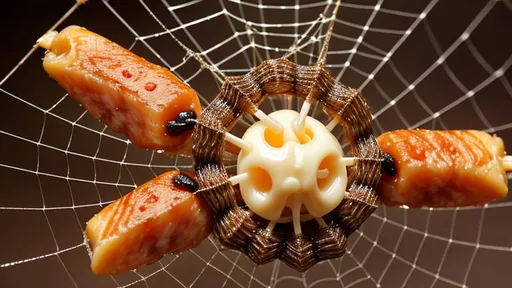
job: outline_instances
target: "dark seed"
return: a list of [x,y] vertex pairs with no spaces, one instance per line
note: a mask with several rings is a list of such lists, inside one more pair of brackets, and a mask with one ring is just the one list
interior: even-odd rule
[[174,183],[175,187],[191,192],[196,192],[199,188],[199,186],[197,182],[191,177],[185,174],[181,173],[174,177]]
[[167,125],[167,134],[170,136],[178,136],[193,128],[193,123],[187,123],[174,121],[170,121]]
[[179,113],[177,121],[179,121],[183,122],[187,120],[194,119],[194,120],[196,119],[196,115],[194,111],[185,111],[180,113]]
[[178,136],[186,132],[192,130],[196,122],[197,117],[194,111],[185,111],[180,113],[179,112],[178,118],[175,120],[169,121],[167,124],[166,131],[169,136]]
[[389,154],[384,152],[382,165],[381,167],[383,172],[388,175],[391,176],[395,176],[397,172],[396,164],[394,158]]

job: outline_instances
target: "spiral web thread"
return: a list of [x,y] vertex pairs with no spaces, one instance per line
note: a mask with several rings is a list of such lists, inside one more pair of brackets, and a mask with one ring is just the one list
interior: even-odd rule
[[[190,169],[191,159],[184,157],[170,157],[135,147],[121,135],[112,132],[92,118],[51,80],[40,67],[42,51],[33,48],[0,82],[2,117],[0,128],[0,174],[5,183],[0,198],[0,224],[4,232],[0,242],[0,284],[7,287],[25,287],[43,283],[49,287],[191,287],[260,287],[288,285],[311,287],[501,287],[512,280],[506,264],[512,262],[512,232],[507,228],[512,215],[512,202],[508,198],[481,207],[418,210],[382,207],[349,239],[348,252],[343,258],[318,264],[302,275],[277,262],[255,267],[243,254],[222,249],[212,237],[196,249],[179,255],[170,255],[153,265],[115,277],[95,277],[90,271],[88,257],[82,234],[86,222],[103,207],[140,184],[169,169]],[[343,1],[338,13],[326,64],[334,77],[345,84],[359,89],[374,110],[376,134],[399,128],[479,129],[498,134],[508,146],[512,145],[512,120],[506,109],[512,104],[512,42],[508,27],[512,27],[512,4],[508,1],[471,1],[462,7],[453,1],[369,1]],[[214,1],[123,1],[91,0],[84,4],[76,3],[52,28],[59,30],[67,23],[85,26],[89,23],[77,14],[100,13],[108,23],[115,23],[119,29],[113,34],[108,28],[94,30],[153,62],[168,68],[199,92],[203,106],[216,95],[223,75],[244,74],[264,60],[289,55],[290,60],[303,65],[315,63],[326,34],[332,1],[289,1],[278,3],[248,0]],[[260,107],[267,112],[285,108],[300,109],[300,102],[284,102],[277,98],[266,102]],[[247,117],[232,131],[243,131],[253,120]],[[325,115],[313,106],[311,114],[327,123]],[[191,50],[186,51],[172,38],[171,34]],[[22,84],[27,77],[34,77],[31,85]],[[206,62],[202,65],[193,59],[199,56]]]

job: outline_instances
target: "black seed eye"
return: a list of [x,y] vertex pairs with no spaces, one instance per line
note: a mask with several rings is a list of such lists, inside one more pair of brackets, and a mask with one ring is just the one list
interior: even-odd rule
[[189,176],[185,174],[180,173],[174,177],[174,185],[179,188],[190,192],[196,192],[199,188],[199,187],[198,183],[194,179]]
[[167,135],[172,136],[178,136],[192,129],[193,129],[194,126],[196,122],[197,116],[194,111],[186,111],[179,113],[179,114],[176,120],[168,121],[166,129]]
[[395,176],[397,171],[396,166],[396,164],[394,158],[389,154],[384,152],[382,166],[382,171],[388,175],[391,176]]
[[179,113],[177,121],[185,122],[186,120],[193,119],[195,120],[196,119],[196,115],[194,111],[186,111]]

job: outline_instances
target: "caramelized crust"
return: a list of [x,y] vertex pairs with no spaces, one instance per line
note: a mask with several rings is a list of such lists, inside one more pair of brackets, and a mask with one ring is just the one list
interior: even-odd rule
[[383,174],[378,187],[378,192],[382,202],[388,206],[405,205],[412,207],[452,207],[476,205],[480,205],[496,199],[505,197],[508,193],[507,178],[500,159],[505,155],[503,141],[484,132],[471,130],[453,131],[407,130],[399,130],[382,134],[378,139],[379,145],[384,153],[388,153],[394,158],[397,172],[394,176]]
[[113,130],[124,134],[136,145],[141,147],[169,152],[190,153],[190,145],[187,141],[192,131],[175,136],[169,136],[166,132],[166,126],[169,121],[176,120],[180,112],[192,111],[198,116],[200,112],[200,104],[196,93],[167,69],[153,64],[141,58],[124,48],[99,35],[77,26],[69,26],[56,35],[52,41],[45,39],[46,45],[50,45],[44,59],[43,65],[45,70],[76,100],[84,106],[92,116],[100,120]]
[[159,260],[167,253],[178,253],[195,247],[211,233],[213,224],[213,214],[206,202],[199,196],[188,191],[184,191],[174,186],[174,179],[180,172],[175,170],[163,174],[138,187],[133,191],[112,203],[91,219],[87,224],[85,233],[92,249],[92,259],[91,268],[95,274],[116,274],[128,271]]

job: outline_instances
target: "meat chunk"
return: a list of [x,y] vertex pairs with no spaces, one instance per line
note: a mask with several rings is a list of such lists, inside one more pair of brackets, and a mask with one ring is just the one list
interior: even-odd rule
[[91,267],[93,272],[99,275],[108,274],[112,275],[122,273],[159,260],[167,253],[178,253],[195,247],[211,233],[213,225],[213,213],[203,198],[187,190],[194,188],[195,181],[187,174],[175,170],[163,174],[138,187],[128,194],[110,204],[88,222],[85,233],[92,251],[92,260]]
[[84,106],[92,116],[100,120],[116,132],[123,133],[136,145],[143,148],[186,154],[190,154],[190,137],[194,121],[187,121],[183,117],[198,117],[201,107],[196,93],[167,69],[153,64],[105,38],[79,26],[69,26],[59,33],[51,32],[41,38],[38,45],[48,49],[43,62],[44,69],[76,100]]
[[388,155],[384,161],[383,168],[384,172],[379,183],[378,192],[383,203],[390,206],[405,205],[411,207],[451,207],[481,205],[496,199],[506,197],[508,190],[508,182],[502,161],[505,155],[503,141],[499,138],[480,131],[467,130],[457,131],[404,130],[398,130],[383,134],[378,138],[378,142],[383,152]]

